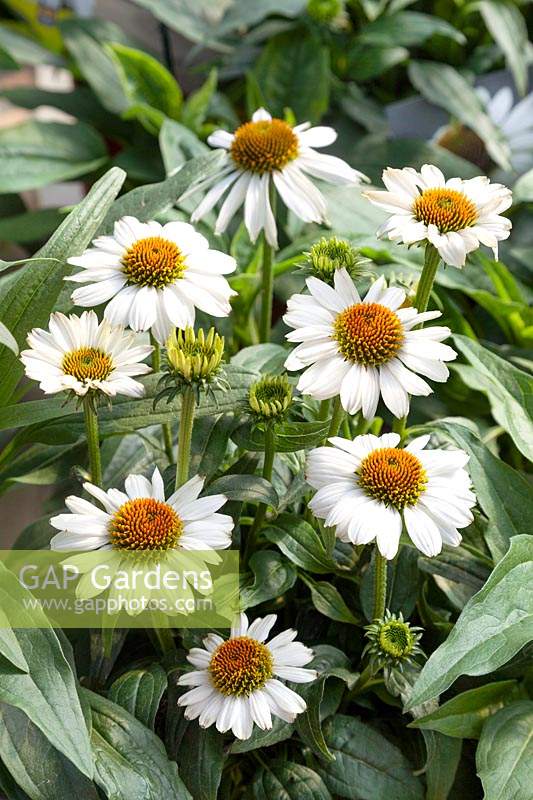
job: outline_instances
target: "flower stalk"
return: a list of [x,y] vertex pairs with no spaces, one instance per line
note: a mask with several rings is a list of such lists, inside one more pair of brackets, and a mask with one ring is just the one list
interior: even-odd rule
[[378,619],[384,616],[386,603],[387,583],[387,560],[381,555],[376,547],[375,553],[374,574],[374,591],[373,614],[373,619]]
[[88,393],[83,400],[84,417],[89,458],[89,465],[92,483],[98,486],[102,486],[102,471],[100,451],[98,417],[94,404],[94,400]]
[[191,449],[192,434],[193,430],[196,401],[194,389],[192,385],[183,387],[180,422],[178,440],[178,450],[176,472],[175,488],[177,489],[181,486],[188,480]]
[[[162,428],[164,447],[169,463],[172,464],[174,459],[173,450],[172,432],[170,423],[162,423]],[[152,334],[150,334],[150,342],[153,348],[152,355],[152,369],[155,374],[161,371],[161,349],[159,344]]]
[[[272,477],[274,460],[276,451],[275,444],[275,436],[274,423],[269,423],[265,425],[265,444],[262,477],[271,483]],[[245,558],[248,558],[253,549],[258,534],[261,529],[265,519],[268,505],[264,503],[260,503],[257,508],[253,524],[248,534],[245,549]]]
[[441,260],[440,256],[436,248],[432,244],[428,242],[425,248],[425,254],[424,265],[413,303],[418,312],[422,313],[426,311],[439,264]]
[[335,436],[337,436],[344,417],[345,412],[341,405],[340,396],[337,396],[334,401],[333,407],[333,411],[330,426],[328,433],[328,438]]
[[273,277],[273,248],[268,243],[264,234],[263,237],[263,243],[261,300],[261,309],[259,329],[260,343],[269,342],[270,336],[273,302],[273,286],[274,282]]

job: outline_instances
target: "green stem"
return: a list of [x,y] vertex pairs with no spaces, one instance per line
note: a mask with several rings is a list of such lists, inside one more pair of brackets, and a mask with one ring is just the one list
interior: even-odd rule
[[[274,425],[265,425],[265,446],[262,476],[270,482],[272,479],[273,466],[275,454],[275,438]],[[252,551],[254,545],[265,518],[268,506],[266,504],[260,503],[257,509],[252,527],[248,533],[244,555],[246,559]]]
[[434,246],[428,242],[425,249],[425,256],[424,265],[417,289],[413,304],[419,313],[421,313],[427,310],[428,304],[438,267],[440,263],[440,255]]
[[373,619],[381,619],[384,615],[386,604],[387,582],[387,561],[379,552],[376,545],[374,568],[374,594]]
[[92,398],[86,396],[83,403],[85,424],[89,458],[89,463],[91,478],[91,482],[95,485],[102,486],[102,472],[99,439],[98,417],[92,402]]
[[343,409],[341,403],[340,398],[338,395],[335,399],[333,406],[333,412],[329,430],[328,434],[328,438],[330,437],[337,436],[345,413]]
[[[169,463],[172,464],[174,460],[173,449],[173,442],[171,426],[169,422],[165,423],[162,423],[162,428],[164,447]],[[161,371],[161,347],[150,332],[150,342],[153,348],[152,357],[152,369],[155,374]]]
[[407,416],[400,418],[396,418],[393,420],[392,427],[392,431],[400,435],[400,445],[404,441],[406,434]]
[[175,488],[177,489],[187,481],[189,476],[189,467],[191,451],[191,444],[195,410],[195,396],[193,386],[189,386],[184,389],[182,396],[181,412],[178,441],[178,452],[177,459]]
[[262,283],[261,288],[261,311],[259,329],[260,342],[264,343],[269,341],[272,317],[273,297],[273,287],[274,283],[273,272],[273,248],[268,244],[265,234],[263,235]]
[[155,627],[153,630],[162,656],[164,657],[170,654],[175,654],[176,650],[176,644],[170,628],[166,627]]
[[331,402],[329,399],[321,400],[318,413],[317,421],[324,421],[328,419],[330,408]]

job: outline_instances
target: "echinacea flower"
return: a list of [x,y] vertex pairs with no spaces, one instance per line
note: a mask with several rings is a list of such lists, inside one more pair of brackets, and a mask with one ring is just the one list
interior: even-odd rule
[[236,294],[230,287],[224,275],[234,272],[237,263],[231,256],[209,248],[209,242],[189,224],[177,220],[163,225],[154,221],[143,223],[130,215],[115,222],[113,236],[101,236],[93,241],[93,246],[81,255],[68,260],[70,264],[82,267],[82,271],[66,278],[71,281],[89,284],[74,291],[72,297],[74,304],[87,307],[107,303],[103,316],[112,323],[127,326],[137,331],[151,330],[159,344],[164,344],[175,327],[184,328],[194,325],[196,308],[212,316],[219,317],[227,316],[231,310],[229,299]]
[[457,177],[446,180],[442,172],[437,167],[425,164],[419,172],[410,167],[399,169],[388,168],[384,170],[382,178],[388,191],[367,191],[363,194],[369,201],[393,214],[379,229],[378,235],[383,235],[394,241],[410,245],[420,242],[428,241],[435,247],[446,264],[457,267],[464,266],[467,254],[478,248],[482,244],[491,248],[496,259],[498,255],[498,242],[508,238],[512,226],[511,221],[500,214],[512,205],[512,192],[502,184],[492,183],[485,175],[466,180]]
[[299,380],[298,389],[320,401],[339,395],[344,409],[352,415],[361,409],[366,420],[374,417],[380,396],[391,412],[399,419],[409,411],[409,395],[429,395],[433,389],[415,372],[440,382],[447,380],[449,372],[444,362],[456,358],[455,350],[441,342],[451,334],[447,327],[430,326],[420,330],[412,330],[419,323],[441,316],[437,310],[419,314],[414,307],[403,308],[405,291],[396,287],[387,288],[383,276],[374,282],[363,300],[345,269],[335,271],[334,288],[314,277],[306,280],[310,295],[296,294],[289,299],[284,322],[295,329],[287,334],[288,341],[300,343],[287,358],[284,366],[289,370],[305,369]]
[[85,396],[89,391],[100,392],[109,396],[120,394],[140,398],[144,392],[144,386],[132,377],[151,372],[150,366],[142,362],[153,351],[151,346],[136,345],[135,335],[119,326],[113,326],[106,320],[99,323],[95,311],[83,312],[81,316],[53,313],[49,320],[49,332],[37,327],[29,333],[27,339],[31,349],[24,350],[20,355],[27,377],[39,381],[41,390],[47,394],[70,390],[79,396]]
[[222,494],[199,497],[205,480],[196,475],[166,499],[161,474],[156,467],[150,480],[140,475],[129,475],[125,481],[125,493],[114,488],[106,491],[89,483],[84,483],[84,489],[103,506],[103,510],[87,500],[74,496],[66,497],[65,504],[71,513],[51,517],[50,524],[60,531],[51,541],[51,550],[75,550],[168,551],[172,549],[201,551],[230,548],[233,523],[231,516],[217,513],[228,499]]
[[298,633],[294,630],[286,630],[267,641],[271,629],[276,621],[276,615],[272,614],[249,623],[245,614],[241,613],[232,626],[230,638],[226,640],[215,634],[209,634],[203,641],[204,648],[192,648],[186,658],[196,669],[180,676],[178,685],[194,687],[179,698],[178,705],[185,706],[185,719],[198,719],[200,726],[206,728],[214,724],[221,734],[231,729],[237,739],[247,739],[251,736],[254,723],[263,731],[272,728],[272,714],[290,723],[307,708],[302,698],[279,679],[300,683],[314,681],[318,674],[312,669],[303,669],[313,658],[313,651],[295,640]]
[[393,559],[397,552],[403,523],[414,545],[427,556],[437,556],[444,545],[458,546],[462,539],[458,529],[468,526],[474,519],[471,510],[476,501],[465,466],[469,457],[463,450],[425,449],[430,437],[426,435],[414,440],[404,448],[398,447],[400,436],[393,432],[379,437],[369,434],[357,437],[352,441],[336,436],[329,440],[333,447],[321,447],[311,451],[307,458],[306,479],[317,492],[308,505],[316,516],[324,520],[326,527],[335,526],[337,537],[342,541],[360,545],[376,540],[379,551],[384,558]]
[[[482,101],[488,115],[503,136],[509,150],[512,169],[519,174],[523,174],[533,167],[533,92],[515,103],[512,88],[505,86],[492,95],[483,87],[477,87],[476,92]],[[485,170],[492,167],[490,156],[482,139],[471,129],[460,123],[452,123],[439,128],[432,137],[432,141],[444,148],[472,162]]]
[[327,146],[335,141],[337,134],[331,127],[310,127],[309,122],[292,127],[286,121],[272,117],[265,109],[261,108],[252,115],[252,120],[243,124],[233,134],[223,130],[216,131],[207,138],[210,145],[227,150],[229,158],[219,176],[220,180],[211,188],[192,215],[192,222],[199,220],[212,209],[225,193],[229,191],[216,220],[215,233],[223,233],[240,206],[244,203],[244,220],[251,240],[255,241],[262,229],[269,244],[277,248],[277,228],[270,200],[271,184],[288,208],[303,221],[320,223],[326,220],[326,203],[321,193],[307,175],[337,184],[358,184],[367,177],[338,157],[317,153],[314,148]]

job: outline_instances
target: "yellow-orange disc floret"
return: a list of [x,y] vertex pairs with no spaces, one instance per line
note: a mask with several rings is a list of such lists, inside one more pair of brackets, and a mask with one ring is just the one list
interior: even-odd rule
[[154,236],[138,240],[129,248],[123,257],[124,273],[129,282],[142,286],[150,286],[161,288],[176,281],[183,276],[185,269],[185,260],[180,249],[174,242],[158,236]]
[[72,376],[82,382],[88,380],[106,380],[112,371],[113,367],[112,361],[109,355],[97,348],[91,347],[84,347],[77,350],[66,353],[63,358],[62,363],[62,369],[65,374]]
[[380,448],[372,452],[363,459],[358,471],[358,481],[361,488],[372,498],[402,510],[406,505],[415,505],[427,486],[427,475],[419,459],[409,451],[395,448]]
[[260,174],[280,170],[284,167],[298,155],[298,138],[289,125],[282,120],[274,118],[268,121],[247,122],[238,128],[230,148],[230,154],[236,164],[244,170]]
[[132,550],[166,550],[176,545],[183,530],[183,522],[175,511],[167,504],[152,498],[136,498],[124,503],[113,516],[110,527],[110,538],[114,548]]
[[333,327],[334,335],[339,347],[339,352],[348,360],[366,366],[380,366],[394,357],[401,346],[404,337],[402,324],[396,314],[385,306],[375,303],[359,303],[344,310],[336,317]]
[[441,233],[454,232],[470,227],[476,223],[478,215],[476,206],[473,201],[460,191],[444,188],[434,188],[423,191],[416,199],[413,206],[413,213],[417,220],[423,222],[427,225],[434,224]]
[[213,684],[218,691],[225,695],[246,696],[263,687],[273,674],[273,659],[269,650],[265,645],[250,637],[240,636],[228,640],[218,646],[212,655],[209,667],[209,671]]

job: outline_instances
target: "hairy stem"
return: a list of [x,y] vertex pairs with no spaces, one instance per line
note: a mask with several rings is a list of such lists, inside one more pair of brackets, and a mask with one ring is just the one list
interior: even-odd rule
[[182,396],[181,414],[179,430],[175,488],[177,489],[187,481],[189,476],[189,467],[191,451],[191,444],[194,421],[195,407],[195,398],[193,386],[189,386],[184,389]]
[[266,236],[263,232],[262,282],[261,289],[261,311],[259,327],[259,337],[261,343],[268,342],[270,338],[271,323],[272,317],[274,276],[273,275],[273,248],[267,243]]
[[329,430],[328,434],[328,438],[330,437],[337,436],[344,417],[345,412],[341,404],[340,398],[338,395],[335,399],[333,406],[333,411]]
[[100,449],[98,420],[97,413],[90,397],[86,396],[83,401],[85,425],[89,459],[89,465],[91,477],[91,482],[95,485],[102,486],[102,471]]
[[425,249],[425,256],[424,265],[417,289],[413,304],[419,313],[421,313],[427,310],[428,304],[438,267],[440,263],[440,255],[434,246],[428,242]]
[[[273,466],[275,454],[275,437],[273,425],[266,425],[265,430],[265,449],[262,476],[270,482],[272,478]],[[245,558],[247,558],[251,552],[264,521],[268,506],[262,503],[258,505],[253,524],[248,533],[245,550]]]
[[387,583],[387,561],[379,552],[376,545],[375,555],[374,572],[374,592],[373,615],[373,619],[378,619],[384,616],[386,603]]
[[[174,462],[172,432],[170,423],[167,422],[162,424],[163,439],[165,452],[170,464]],[[161,369],[161,349],[159,343],[155,340],[154,336],[150,333],[150,342],[153,348],[152,357],[152,369],[154,373],[158,373]]]

